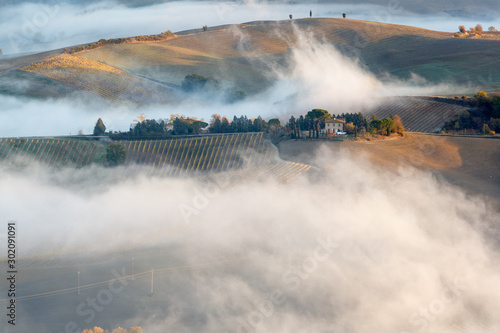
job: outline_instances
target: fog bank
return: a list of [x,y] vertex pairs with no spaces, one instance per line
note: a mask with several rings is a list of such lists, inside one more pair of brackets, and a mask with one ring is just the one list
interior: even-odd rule
[[[303,179],[294,184],[271,186],[267,180],[252,181],[231,187],[231,175],[219,176],[220,183],[201,183],[191,180],[136,177],[120,179],[120,170],[81,170],[55,172],[36,168],[19,171],[0,170],[0,213],[6,218],[19,221],[19,242],[23,255],[49,253],[52,248],[63,253],[156,246],[166,250],[158,254],[164,266],[181,266],[227,260],[223,263],[186,272],[158,273],[154,297],[129,298],[138,288],[131,285],[100,313],[100,317],[89,323],[74,314],[68,318],[84,325],[101,326],[120,324],[125,327],[140,325],[148,332],[176,331],[285,332],[295,331],[336,332],[415,332],[448,331],[460,326],[463,332],[487,332],[499,327],[500,293],[496,287],[500,282],[498,249],[482,235],[488,226],[497,223],[496,213],[478,198],[466,196],[462,191],[429,174],[405,167],[399,172],[377,171],[362,157],[349,156],[345,151],[333,157],[328,150],[320,150],[315,163],[323,168],[318,180]],[[127,315],[121,318],[115,308],[127,306]],[[139,272],[149,266],[147,261],[137,262]]]

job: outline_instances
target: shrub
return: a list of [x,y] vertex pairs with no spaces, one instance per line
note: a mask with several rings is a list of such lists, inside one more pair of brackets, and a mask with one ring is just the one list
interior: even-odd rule
[[109,166],[117,166],[125,163],[126,157],[127,154],[124,146],[120,144],[116,143],[112,143],[110,144],[109,144],[106,150],[106,161]]

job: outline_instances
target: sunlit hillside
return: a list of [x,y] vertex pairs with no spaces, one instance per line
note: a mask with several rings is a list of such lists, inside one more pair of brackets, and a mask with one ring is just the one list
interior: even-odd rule
[[[227,85],[241,89],[250,95],[266,90],[275,80],[273,69],[278,68],[287,69],[289,51],[296,46],[299,32],[309,39],[314,37],[319,41],[332,44],[347,56],[359,59],[359,64],[383,79],[389,74],[404,79],[415,73],[431,83],[453,83],[470,87],[471,93],[478,87],[484,90],[495,91],[500,90],[500,84],[496,79],[500,73],[497,63],[497,55],[500,51],[500,40],[487,38],[481,39],[454,38],[452,33],[440,32],[406,26],[346,19],[311,18],[297,20],[254,22],[236,25],[228,25],[178,32],[175,37],[162,41],[115,44],[75,53],[72,59],[69,55],[57,56],[51,60],[36,61],[36,55],[1,61],[0,66],[5,73],[16,68],[22,68],[67,83],[75,90],[89,90],[107,99],[115,100],[119,95],[126,95],[130,100],[170,102],[175,94],[170,88],[179,87],[184,77],[189,74],[196,73],[217,78]],[[102,70],[106,65],[114,67],[117,71]],[[39,56],[45,60],[51,53],[44,53]],[[163,89],[162,98],[158,97],[157,89]],[[144,81],[144,77],[153,81]]]

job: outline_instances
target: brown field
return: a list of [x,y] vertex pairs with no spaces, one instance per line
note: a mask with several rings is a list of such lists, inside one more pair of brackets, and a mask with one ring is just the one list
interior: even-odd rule
[[402,138],[369,142],[357,142],[353,141],[337,142],[311,141],[285,141],[279,144],[280,155],[283,159],[297,161],[303,163],[314,164],[314,157],[319,148],[324,145],[334,155],[345,149],[355,156],[366,156],[375,167],[390,170],[396,170],[399,166],[408,165],[440,175],[453,184],[461,187],[471,193],[484,195],[493,199],[500,205],[500,140],[491,138],[452,137],[448,136],[427,135],[411,133]]

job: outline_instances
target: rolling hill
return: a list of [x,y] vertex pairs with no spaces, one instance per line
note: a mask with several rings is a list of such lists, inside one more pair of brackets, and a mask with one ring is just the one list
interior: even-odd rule
[[[346,19],[311,18],[298,20],[251,22],[242,24],[211,27],[206,31],[198,29],[175,33],[176,37],[164,41],[115,44],[73,54],[82,63],[84,57],[116,68],[127,74],[157,81],[171,87],[179,86],[185,75],[197,73],[218,78],[251,94],[261,92],[272,84],[274,78],[269,75],[269,65],[286,65],[287,57],[297,41],[296,29],[312,32],[318,39],[334,45],[346,55],[356,57],[372,72],[381,77],[387,73],[404,79],[415,73],[432,83],[449,82],[482,87],[483,90],[500,91],[500,67],[496,56],[500,50],[500,40],[491,38],[475,39],[453,38],[452,34],[405,26]],[[2,76],[8,71],[34,64],[41,69],[35,73],[46,75],[44,68],[54,66],[51,58],[64,51],[58,50],[41,54],[0,60],[0,68]],[[107,71],[97,72],[93,74],[96,82],[107,75]],[[79,84],[69,85],[76,90],[82,89]],[[61,67],[61,71],[72,71],[67,67]],[[125,93],[133,96],[133,90]]]
[[[80,93],[98,98],[112,105],[127,104],[176,104],[184,98],[180,84],[186,75],[194,73],[217,78],[223,86],[242,90],[250,96],[266,91],[277,79],[272,68],[288,69],[292,50],[299,44],[298,31],[306,33],[325,43],[332,44],[347,56],[359,59],[359,64],[383,81],[388,76],[405,79],[417,74],[432,84],[451,83],[469,87],[470,95],[481,89],[489,92],[500,91],[500,68],[497,56],[500,52],[500,39],[485,37],[481,39],[454,38],[451,33],[433,31],[406,26],[345,19],[309,18],[295,20],[250,22],[237,25],[227,25],[177,32],[165,40],[143,41],[139,38],[125,38],[123,43],[108,43],[104,46],[67,54],[64,50],[0,59],[0,93],[9,95],[46,98],[70,96]],[[464,109],[448,101],[416,97],[400,97],[381,100],[378,107],[362,111],[368,115],[387,116],[391,113],[400,115],[406,127],[416,131],[437,132],[446,120]]]

